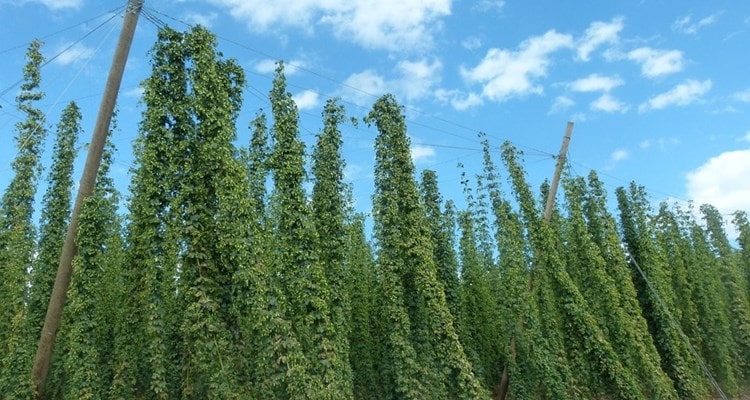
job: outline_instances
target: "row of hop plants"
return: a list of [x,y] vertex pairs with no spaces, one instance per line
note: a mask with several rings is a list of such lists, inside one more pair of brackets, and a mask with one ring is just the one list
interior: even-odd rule
[[[442,197],[434,170],[415,171],[403,109],[390,94],[379,98],[362,121],[376,129],[372,228],[352,207],[351,188],[344,180],[341,127],[347,120],[346,111],[335,99],[327,102],[309,166],[300,133],[298,110],[286,86],[283,64],[279,63],[269,96],[270,114],[260,111],[251,121],[248,145],[236,145],[245,71],[217,51],[216,37],[202,27],[184,33],[164,28],[150,54],[152,73],[143,83],[143,113],[133,151],[135,156],[124,216],[118,212],[122,197],[109,173],[115,152],[109,144],[98,176],[96,192],[83,206],[72,282],[44,398],[112,399],[477,399],[497,396],[503,378],[509,380],[510,398],[705,399],[722,391],[734,397],[750,381],[750,225],[744,211],[732,215],[739,237],[736,246],[727,238],[722,213],[708,204],[694,210],[663,204],[652,211],[646,190],[635,184],[615,190],[617,211],[611,211],[603,183],[593,171],[586,177],[564,174],[562,200],[545,221],[542,208],[549,186],[534,190],[527,183],[521,153],[509,143],[501,144],[499,168],[492,144],[483,135],[484,169],[475,173],[462,171],[463,210]],[[30,44],[17,109],[24,119],[15,126],[17,149],[12,178],[0,201],[0,398],[32,399],[30,371],[71,209],[72,172],[81,131],[81,110],[71,102],[59,119],[38,225],[33,222],[36,189],[41,185],[43,145],[48,132],[46,117],[36,106],[41,99],[41,42]],[[311,194],[303,185],[312,177]]]

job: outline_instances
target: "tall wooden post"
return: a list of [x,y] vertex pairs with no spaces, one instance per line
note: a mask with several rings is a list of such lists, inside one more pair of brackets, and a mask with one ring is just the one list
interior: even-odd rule
[[548,195],[545,208],[544,218],[546,222],[550,221],[551,216],[562,170],[566,160],[568,146],[569,144],[573,129],[574,123],[569,121],[567,124],[566,130],[558,157],[555,170]]
[[41,399],[50,364],[57,332],[59,328],[72,272],[72,262],[77,252],[76,239],[81,208],[84,200],[92,194],[108,133],[113,112],[138,19],[144,0],[128,0],[125,16],[106,84],[88,151],[87,157],[61,255],[52,292],[31,373],[37,399]]
[[[567,124],[566,130],[558,156],[555,170],[546,202],[544,216],[545,222],[549,223],[554,206],[554,202],[559,184],[560,177],[565,163],[569,144],[573,129],[574,123],[569,121]],[[509,384],[508,366],[506,365],[504,368],[500,383],[497,391],[498,395],[496,399],[505,400],[508,392]],[[515,358],[516,354],[516,341],[514,336],[511,341],[510,349],[511,357]],[[531,291],[533,287],[533,271],[529,276],[529,281],[527,286],[527,290]],[[522,329],[524,324],[522,316],[517,323],[517,329]]]

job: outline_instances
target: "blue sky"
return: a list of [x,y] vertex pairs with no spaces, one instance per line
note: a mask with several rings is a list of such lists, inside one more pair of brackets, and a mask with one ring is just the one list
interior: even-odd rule
[[[634,2],[509,0],[298,0],[293,2],[270,0],[146,0],[120,94],[120,131],[114,139],[119,149],[114,173],[121,190],[127,190],[132,147],[141,113],[139,83],[149,74],[148,50],[156,39],[157,24],[164,21],[179,30],[200,22],[218,34],[220,48],[226,57],[236,58],[247,71],[244,110],[238,122],[238,145],[249,143],[248,123],[260,108],[270,110],[267,100],[275,59],[286,60],[289,89],[300,106],[302,138],[311,145],[321,126],[320,110],[328,97],[340,97],[350,116],[363,117],[377,96],[390,91],[405,105],[416,168],[437,170],[444,196],[462,203],[459,162],[470,175],[482,171],[478,131],[484,131],[495,149],[507,138],[526,153],[526,167],[534,185],[551,175],[567,120],[576,122],[570,149],[571,173],[584,174],[597,169],[610,190],[633,180],[647,187],[655,203],[668,198],[714,204],[724,213],[750,209],[750,81],[749,73],[750,3],[735,1]],[[40,106],[47,114],[51,133],[66,102],[76,100],[83,109],[84,142],[88,141],[121,22],[122,1],[58,0],[0,0],[0,94],[0,136],[0,188],[6,188],[11,172],[13,125],[21,118],[13,106],[28,41],[43,38],[46,57],[58,56],[41,71],[46,97]],[[358,209],[369,209],[372,186],[373,146],[376,130],[361,124],[343,126],[348,180],[353,184]]]

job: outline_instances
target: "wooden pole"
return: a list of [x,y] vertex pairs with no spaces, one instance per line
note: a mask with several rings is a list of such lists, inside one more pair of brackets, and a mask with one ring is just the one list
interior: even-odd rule
[[565,135],[563,139],[560,151],[558,156],[555,170],[548,195],[545,208],[544,217],[546,223],[550,221],[552,211],[559,183],[561,172],[566,160],[567,151],[573,129],[574,123],[569,121],[567,124]]
[[[552,212],[561,174],[565,163],[569,144],[573,129],[574,123],[569,121],[567,124],[566,130],[558,156],[553,178],[545,205],[544,220],[549,224]],[[497,391],[498,395],[496,399],[505,400],[509,387],[509,381],[508,368],[507,364],[504,368],[500,383]],[[516,341],[514,336],[511,341],[510,349],[511,357],[515,359],[516,353]],[[527,291],[531,291],[533,286],[533,273],[530,273],[527,287]],[[517,330],[523,329],[524,324],[522,316],[517,323]]]
[[31,373],[36,399],[41,399],[50,364],[57,332],[59,328],[72,272],[72,262],[77,252],[76,239],[81,208],[84,200],[92,194],[108,133],[113,112],[138,19],[144,0],[128,0],[125,16],[98,113],[78,191],[61,255],[52,292]]

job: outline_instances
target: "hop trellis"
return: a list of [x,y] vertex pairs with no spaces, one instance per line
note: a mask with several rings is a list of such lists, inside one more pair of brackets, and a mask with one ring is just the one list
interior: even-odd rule
[[[68,307],[48,384],[50,398],[321,399],[381,399],[490,398],[507,368],[512,398],[702,399],[712,395],[735,396],[750,382],[750,229],[745,213],[734,214],[740,246],[730,245],[720,213],[710,206],[699,207],[704,223],[691,211],[664,204],[653,212],[643,189],[635,184],[617,190],[618,217],[607,209],[607,195],[598,176],[563,176],[563,200],[546,223],[535,192],[526,181],[521,153],[508,143],[501,146],[502,167],[496,166],[491,144],[483,137],[483,171],[463,173],[467,209],[441,197],[436,173],[424,170],[417,182],[403,110],[392,95],[381,97],[364,120],[377,128],[372,235],[368,235],[366,217],[351,210],[351,189],[344,181],[340,126],[350,119],[335,99],[326,104],[310,167],[305,164],[305,146],[300,139],[297,108],[286,88],[283,64],[279,63],[270,96],[271,114],[258,113],[251,124],[251,142],[242,149],[235,144],[245,74],[238,64],[217,52],[215,36],[201,27],[182,33],[164,27],[151,53],[152,74],[144,83],[144,103],[126,215],[118,215],[118,196],[108,175],[111,159],[105,157],[95,194],[84,207]],[[41,99],[39,43],[31,45],[18,107],[28,118],[16,127],[19,150],[13,165],[14,176],[0,203],[0,392],[7,398],[30,398],[29,370],[59,234],[65,223],[80,110],[71,103],[57,125],[57,143],[39,228],[31,223],[45,116],[33,106]],[[304,185],[309,170],[315,182],[309,201]]]

